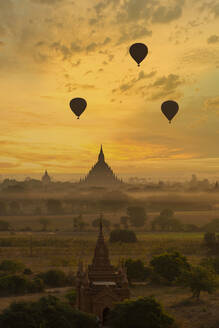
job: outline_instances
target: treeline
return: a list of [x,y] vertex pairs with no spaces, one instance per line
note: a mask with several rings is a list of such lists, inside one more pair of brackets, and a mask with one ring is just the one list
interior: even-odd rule
[[43,292],[46,288],[55,287],[73,286],[75,282],[75,276],[71,273],[67,274],[61,270],[50,270],[42,272],[35,274],[21,262],[10,260],[3,260],[0,264],[0,296],[23,295],[29,293],[36,293]]

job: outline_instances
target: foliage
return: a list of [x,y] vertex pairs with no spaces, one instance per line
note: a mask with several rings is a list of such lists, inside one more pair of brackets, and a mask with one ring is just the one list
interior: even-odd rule
[[37,278],[37,277],[32,280],[31,280],[24,276],[20,275],[8,275],[0,278],[0,294],[4,296],[5,295],[15,295],[20,294],[31,293],[40,292],[44,290],[44,285],[41,279]]
[[78,216],[73,218],[73,227],[74,231],[81,231],[79,232],[83,231],[83,230],[86,225],[86,224],[83,220],[82,215],[80,215]]
[[67,292],[69,293],[66,293],[65,297],[69,302],[70,305],[73,306],[76,304],[77,295],[75,290],[71,290],[69,291]]
[[219,232],[219,218],[216,218],[214,219],[210,222],[208,224],[204,225],[203,230],[207,232],[213,232],[211,233]]
[[219,248],[219,241],[215,233],[216,232],[206,232],[204,235],[204,244],[207,248],[210,253],[214,254],[218,254]]
[[65,272],[62,271],[57,269],[58,270],[51,270],[44,272],[39,273],[37,276],[42,279],[45,285],[49,287],[60,287],[65,286],[68,284],[68,280],[66,275]]
[[166,328],[173,327],[174,319],[170,316],[164,312],[161,306],[154,298],[150,297],[143,297],[145,298],[140,298],[136,300],[125,300],[124,302],[118,303],[115,306],[110,312],[109,317],[109,326],[113,328],[149,328],[147,327],[154,328]]
[[152,230],[158,230],[156,229],[163,231],[182,231],[182,225],[180,221],[176,218],[174,218],[174,212],[170,209],[165,209],[160,212],[160,215],[154,218],[151,224],[152,224]]
[[47,231],[47,228],[50,223],[50,220],[46,218],[41,218],[37,221],[42,225],[42,231]]
[[200,295],[202,291],[208,292],[210,294],[214,292],[216,290],[217,286],[217,282],[215,274],[211,271],[208,270],[208,268],[200,266],[196,266],[198,267],[193,267],[190,271],[184,272],[182,282],[183,285],[190,288],[193,297],[199,299]]
[[10,229],[10,223],[6,221],[2,220],[0,220],[0,231],[9,231]]
[[113,243],[116,242],[132,243],[137,242],[137,238],[135,232],[131,230],[114,229],[116,230],[112,230],[110,234],[110,237],[109,241]]
[[217,274],[219,274],[219,258],[218,256],[213,258],[212,257],[204,258],[200,263],[200,265],[209,269],[210,270],[211,270]]
[[63,211],[62,204],[60,200],[54,199],[48,199],[46,204],[47,206],[48,215],[49,214],[56,214],[54,215],[61,214]]
[[149,277],[150,273],[150,269],[145,267],[143,262],[140,260],[133,260],[129,258],[125,262],[125,266],[127,269],[127,277],[129,281],[144,281]]
[[53,296],[49,296],[41,298],[38,302],[25,302],[13,303],[6,309],[0,314],[0,327],[9,328],[61,328],[96,328],[96,320],[94,316],[89,314],[78,311],[72,308],[69,304],[62,302],[57,298]]
[[129,217],[129,220],[131,225],[136,227],[140,227],[144,226],[145,223],[147,219],[147,215],[144,207],[137,206],[127,207],[127,213]]
[[153,268],[154,273],[161,277],[166,281],[169,283],[173,283],[177,281],[180,277],[184,271],[188,271],[190,270],[190,266],[185,256],[182,255],[178,252],[175,252],[171,253],[166,253],[156,256],[153,257],[150,263]]
[[20,272],[24,270],[25,266],[23,263],[17,261],[7,260],[3,260],[0,264],[0,271],[3,271],[9,273],[13,273]]
[[121,216],[120,218],[120,222],[122,226],[123,224],[124,229],[128,229],[128,225],[129,217],[127,216]]

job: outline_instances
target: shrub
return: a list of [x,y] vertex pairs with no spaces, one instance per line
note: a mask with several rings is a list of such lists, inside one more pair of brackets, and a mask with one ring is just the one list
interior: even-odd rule
[[132,243],[137,242],[137,238],[135,232],[131,230],[130,230],[114,229],[116,230],[112,230],[110,234],[110,238],[109,241],[113,243],[113,242],[117,242]]
[[174,319],[170,316],[164,312],[161,306],[154,298],[150,297],[143,297],[145,298],[140,298],[136,300],[127,300],[123,302],[116,304],[114,308],[110,311],[109,316],[109,326],[113,328],[149,328],[147,327],[154,328],[168,328],[173,327]]
[[23,263],[15,261],[9,260],[3,260],[0,265],[0,271],[3,271],[9,273],[14,273],[23,271],[25,267]]
[[45,285],[49,287],[61,287],[67,285],[67,283],[68,283],[66,274],[63,271],[59,270],[48,270],[50,271],[39,273],[37,276],[42,279]]
[[31,280],[24,276],[18,275],[9,275],[0,278],[0,294],[3,295],[13,295],[31,293],[40,292],[44,290],[44,285],[41,279],[37,278],[35,278]]
[[190,270],[190,266],[188,262],[187,261],[186,257],[177,252],[172,252],[174,253],[166,253],[156,256],[153,257],[150,263],[153,268],[154,273],[161,277],[166,281],[170,283],[176,282],[177,279],[179,279],[183,272],[186,271]]
[[133,281],[131,280],[138,281],[145,281],[150,275],[150,269],[145,267],[142,261],[141,260],[137,260],[127,259],[125,262],[125,266],[127,269],[127,277],[129,281]]
[[77,295],[75,290],[70,290],[72,291],[68,291],[68,293],[66,293],[65,297],[69,302],[70,305],[73,306],[76,304]]
[[192,293],[192,296],[198,299],[199,299],[201,291],[204,291],[209,293],[209,294],[213,293],[216,289],[217,287],[217,283],[215,275],[205,267],[197,266],[198,267],[193,267],[191,271],[184,272],[183,279],[183,285],[189,287]]
[[50,296],[41,298],[38,302],[23,302],[13,303],[6,309],[0,314],[0,327],[9,328],[33,328],[37,327],[44,328],[73,328],[77,327],[84,328],[96,328],[96,321],[95,316],[75,310],[69,304],[62,302],[57,298],[53,296]]

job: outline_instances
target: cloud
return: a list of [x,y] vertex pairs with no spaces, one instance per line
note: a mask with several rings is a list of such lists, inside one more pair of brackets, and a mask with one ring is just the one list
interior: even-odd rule
[[120,30],[120,37],[117,43],[119,45],[125,42],[137,39],[143,37],[148,36],[152,36],[152,31],[147,28],[140,25],[132,25],[132,24],[128,26],[127,27]]
[[205,109],[209,111],[209,110],[212,111],[216,111],[219,116],[219,96],[215,97],[213,97],[206,100],[204,105]]
[[143,70],[141,71],[140,71],[137,78],[134,78],[129,81],[130,82],[123,83],[120,85],[118,89],[113,89],[112,91],[113,93],[120,92],[118,93],[123,93],[132,88],[137,85],[136,84],[136,83],[141,80],[150,78],[156,75],[156,71],[153,71],[147,74],[145,74]]
[[178,1],[178,2],[175,6],[171,7],[163,6],[163,5],[158,7],[154,12],[153,14],[152,21],[154,23],[168,23],[177,19],[181,17],[183,9],[184,1]]
[[38,4],[52,5],[63,2],[63,0],[31,0],[31,2]]
[[6,44],[2,41],[0,41],[0,47],[4,47],[5,45]]
[[1,25],[0,26],[0,37],[2,37],[6,35],[6,31],[4,27]]
[[77,89],[83,89],[87,90],[92,89],[96,89],[95,85],[89,84],[82,84],[72,83],[68,83],[66,84],[65,85],[66,89],[67,87],[67,92],[71,92]]
[[219,43],[219,36],[217,35],[212,35],[207,39],[207,43],[212,44]]
[[166,96],[172,94],[176,91],[177,87],[183,84],[184,82],[185,81],[181,80],[179,75],[171,74],[167,75],[169,76],[164,76],[157,79],[154,83],[147,86],[148,90],[149,89],[155,90],[149,98],[149,99],[153,100],[157,100]]

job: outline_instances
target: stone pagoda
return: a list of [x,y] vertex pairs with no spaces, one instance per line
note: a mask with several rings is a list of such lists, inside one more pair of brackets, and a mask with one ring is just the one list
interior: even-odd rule
[[92,264],[84,269],[83,264],[80,260],[77,275],[77,308],[82,311],[88,312],[94,314],[104,323],[109,312],[115,302],[122,301],[130,297],[130,293],[128,283],[125,266],[121,265],[118,271],[110,264],[109,253],[106,243],[105,244],[102,228],[102,220],[100,219],[99,235],[97,241]]
[[82,183],[91,186],[117,186],[123,184],[122,180],[118,179],[110,167],[105,161],[105,157],[103,151],[102,145],[101,144],[100,152],[99,154],[97,163],[92,167],[85,179],[79,181]]

